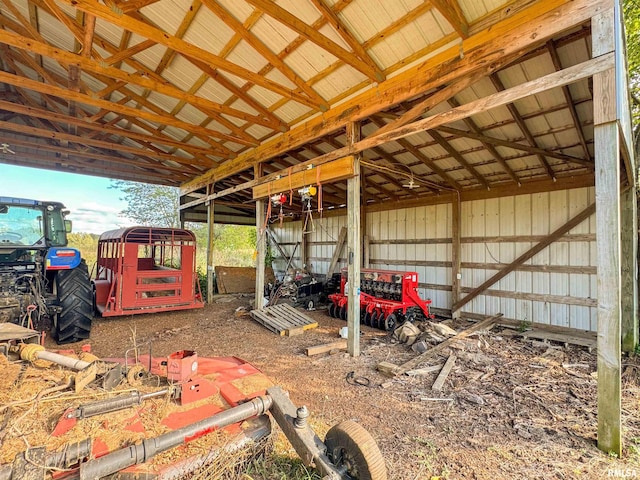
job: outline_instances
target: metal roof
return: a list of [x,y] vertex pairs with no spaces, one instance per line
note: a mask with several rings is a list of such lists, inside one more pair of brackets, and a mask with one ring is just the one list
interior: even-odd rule
[[[0,4],[0,143],[7,143],[15,154],[0,151],[0,162],[177,186],[243,156],[251,156],[253,149],[297,129],[386,84],[406,80],[404,76],[453,48],[464,58],[466,42],[526,11],[550,10],[563,2],[484,0],[392,0],[106,0],[4,0]],[[593,173],[593,111],[589,78],[563,86],[365,151],[364,192],[368,204],[438,195],[440,188],[476,189]],[[584,21],[568,30],[535,42],[519,56],[487,76],[478,79],[428,110],[431,116],[590,59],[590,22]],[[266,175],[346,145],[344,130],[336,129],[272,157],[263,165]],[[452,83],[443,78],[442,83],[389,105],[362,120],[363,136],[369,135]],[[225,197],[224,214],[231,218],[253,216],[250,191],[241,191]],[[329,208],[343,205],[346,197],[344,184],[325,185],[324,200]],[[251,179],[254,172],[248,169],[216,179],[216,189],[224,189]],[[407,176],[415,178],[418,189],[406,189]],[[202,188],[190,191],[190,200],[207,192]],[[580,162],[566,161],[575,156]]]

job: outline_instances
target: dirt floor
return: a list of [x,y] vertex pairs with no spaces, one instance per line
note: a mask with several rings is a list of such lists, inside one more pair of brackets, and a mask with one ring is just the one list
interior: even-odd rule
[[[321,437],[331,425],[347,419],[358,421],[375,437],[386,459],[390,479],[495,479],[640,478],[640,389],[639,384],[640,364],[637,359],[624,359],[623,398],[625,450],[623,461],[596,449],[596,357],[583,347],[573,347],[532,345],[512,335],[517,332],[498,327],[459,343],[422,366],[442,364],[451,352],[458,357],[441,393],[430,390],[438,372],[423,376],[395,378],[385,389],[380,385],[390,381],[374,368],[381,360],[401,364],[417,355],[408,347],[398,343],[381,331],[362,326],[362,355],[354,360],[344,352],[308,357],[303,352],[303,348],[338,340],[338,330],[346,323],[328,316],[325,310],[307,312],[320,326],[295,337],[279,337],[254,321],[237,307],[249,307],[250,298],[227,296],[201,310],[95,320],[91,337],[92,352],[100,357],[121,356],[135,338],[138,342],[152,340],[154,355],[165,355],[180,349],[196,350],[200,356],[238,356],[254,364],[289,392],[293,402],[310,407],[314,425]],[[346,380],[351,371],[369,386],[355,385]],[[278,455],[294,455],[285,443],[279,443]],[[468,324],[460,323],[451,325],[459,331]]]

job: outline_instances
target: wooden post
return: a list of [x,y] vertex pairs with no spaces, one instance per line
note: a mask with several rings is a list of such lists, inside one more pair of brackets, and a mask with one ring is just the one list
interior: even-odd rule
[[[452,210],[452,293],[452,306],[458,303],[460,299],[461,278],[461,201],[459,192],[453,193]],[[452,318],[457,318],[459,310],[454,311],[452,307]]]
[[632,185],[622,194],[621,205],[622,209],[621,213],[622,271],[622,286],[623,290],[622,301],[622,351],[630,353],[634,352],[639,340],[638,305],[638,272],[636,259],[638,254],[638,239],[637,202],[636,189]]
[[[214,200],[210,200],[207,205],[207,225],[208,229],[207,246],[207,290],[206,294],[207,302],[210,304],[214,303],[215,281],[214,249],[215,238],[214,233]],[[211,191],[207,193],[213,193],[213,185],[211,185],[206,189]]]
[[[348,277],[349,284],[348,295],[348,353],[355,358],[360,355],[360,273],[362,256],[361,255],[361,240],[360,217],[361,212],[360,189],[360,165],[361,153],[353,156],[354,168],[354,177],[347,179],[347,216],[348,220],[347,247]],[[346,129],[347,145],[354,144],[360,140],[360,124],[355,122],[349,122]]]
[[[597,340],[598,424],[597,445],[603,452],[616,454],[619,458],[622,453],[621,422],[621,295],[622,288],[621,269],[620,166],[620,133],[617,121],[615,68],[593,75],[594,135],[596,199],[596,232],[598,268],[597,272],[598,324]],[[615,51],[616,26],[614,11],[611,7],[592,19],[593,58]]]
[[[261,200],[256,200],[256,223],[257,235],[256,250],[257,254],[256,259],[256,282],[254,308],[259,309],[263,307],[264,299],[265,275],[266,241],[266,232],[263,228],[266,213],[265,202]],[[254,178],[260,177],[262,173],[262,165],[259,164],[254,167]]]

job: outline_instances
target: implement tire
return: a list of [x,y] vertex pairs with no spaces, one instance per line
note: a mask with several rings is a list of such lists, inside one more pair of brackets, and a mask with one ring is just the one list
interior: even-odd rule
[[387,480],[387,472],[384,459],[373,437],[361,426],[353,421],[347,420],[331,428],[325,438],[325,444],[327,448],[327,455],[332,463],[340,470],[346,470],[341,478],[359,480]]
[[53,335],[58,344],[64,344],[89,339],[93,315],[93,301],[92,288],[86,263],[83,259],[81,263],[77,268],[70,270],[62,270],[57,273],[54,281],[59,304],[62,308],[61,312],[55,316],[54,322]]

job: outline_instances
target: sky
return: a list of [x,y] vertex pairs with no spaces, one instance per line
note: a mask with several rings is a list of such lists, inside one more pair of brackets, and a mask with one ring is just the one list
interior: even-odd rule
[[64,204],[71,213],[66,218],[73,221],[73,232],[79,232],[99,234],[103,232],[134,224],[131,220],[119,213],[127,207],[126,202],[120,199],[124,195],[121,191],[111,188],[111,179],[22,167],[0,164],[0,196],[25,198],[46,201],[58,201]]

